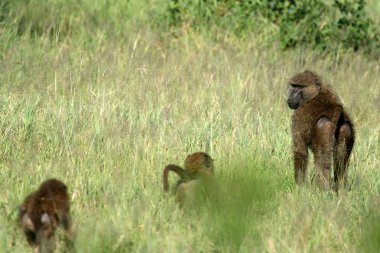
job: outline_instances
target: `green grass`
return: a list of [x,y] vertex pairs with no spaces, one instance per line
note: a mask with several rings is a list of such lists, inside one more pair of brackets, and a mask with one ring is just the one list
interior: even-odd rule
[[[57,177],[69,186],[76,237],[75,246],[78,252],[365,252],[376,252],[380,233],[378,208],[380,152],[380,65],[354,53],[338,53],[334,56],[323,56],[308,50],[281,52],[275,44],[263,47],[259,37],[252,41],[227,40],[222,44],[194,34],[171,40],[161,40],[159,33],[140,27],[131,29],[127,37],[103,36],[100,27],[92,38],[75,34],[61,41],[53,41],[45,37],[16,36],[11,29],[1,29],[0,34],[0,182],[2,190],[0,198],[0,252],[27,252],[29,248],[20,230],[16,227],[17,208],[25,196],[47,178]],[[350,164],[351,192],[337,196],[330,192],[321,192],[311,187],[299,188],[294,185],[291,155],[290,112],[285,102],[287,77],[305,69],[311,69],[322,75],[323,80],[333,85],[351,114],[357,129],[357,138]],[[198,210],[179,211],[173,197],[163,194],[161,179],[163,167],[170,163],[182,164],[188,153],[205,150],[214,158],[217,183],[215,195]],[[140,20],[148,18],[139,12]],[[312,161],[308,169],[313,170]]]

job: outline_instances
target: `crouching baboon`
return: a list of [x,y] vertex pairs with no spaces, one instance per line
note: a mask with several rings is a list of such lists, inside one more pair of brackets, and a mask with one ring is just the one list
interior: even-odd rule
[[175,199],[179,204],[181,208],[185,202],[190,201],[190,199],[194,199],[198,194],[206,189],[209,179],[213,178],[214,172],[213,160],[208,154],[201,152],[197,152],[188,156],[185,161],[184,165],[184,169],[179,166],[171,164],[166,166],[163,172],[163,188],[165,192],[169,191],[169,184],[168,179],[169,171],[174,171],[181,177],[177,183],[175,191],[176,191],[176,195]]
[[292,77],[289,83],[289,95],[287,101],[288,105],[291,109],[295,110],[292,117],[293,154],[295,173],[295,180],[298,185],[305,183],[308,160],[308,148],[310,148],[314,154],[315,162],[315,170],[313,178],[316,180],[318,185],[324,189],[329,189],[331,186],[330,178],[332,162],[334,165],[334,187],[337,191],[343,180],[344,188],[348,189],[348,162],[354,144],[355,134],[353,123],[348,114],[345,110],[339,98],[331,88],[322,83],[320,77],[311,71],[307,70]]
[[69,198],[66,185],[60,181],[55,179],[50,179],[43,182],[37,190],[26,197],[19,209],[18,219],[18,223],[22,229],[30,246],[37,252],[53,252],[55,248],[55,231],[60,224],[66,232],[67,239],[70,240],[71,232],[70,207]]

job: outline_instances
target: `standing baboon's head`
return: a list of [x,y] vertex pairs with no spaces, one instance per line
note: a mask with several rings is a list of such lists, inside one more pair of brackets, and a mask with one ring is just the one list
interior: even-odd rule
[[204,172],[208,174],[213,174],[213,168],[214,170],[213,162],[214,160],[207,154],[203,152],[197,152],[190,155],[186,158],[184,166],[187,171],[189,171],[190,174],[198,172]]
[[291,109],[296,109],[300,107],[304,102],[313,98],[318,95],[321,88],[321,82],[319,76],[314,73],[310,71],[306,70],[307,71],[297,74],[290,79],[289,84],[289,92],[287,101],[288,105]]

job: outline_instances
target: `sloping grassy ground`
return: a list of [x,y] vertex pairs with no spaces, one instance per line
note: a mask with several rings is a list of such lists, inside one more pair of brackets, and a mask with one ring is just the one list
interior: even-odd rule
[[[79,36],[66,40],[53,42],[47,38],[19,37],[10,30],[1,30],[0,93],[0,182],[2,190],[0,201],[0,252],[26,252],[30,249],[15,222],[18,206],[26,195],[47,178],[56,177],[67,183],[71,195],[73,220],[76,231],[75,248],[80,252],[377,252],[380,233],[379,218],[380,116],[380,65],[353,53],[344,53],[331,57],[305,50],[281,52],[275,46],[257,47],[255,41],[217,43],[190,33],[175,40],[162,42],[156,32],[141,28],[122,39],[94,36],[90,42]],[[291,152],[290,119],[291,113],[285,102],[287,77],[305,69],[313,69],[336,88],[357,127],[357,139],[350,165],[351,192],[337,196],[331,192],[321,192],[312,187],[298,188],[294,186]],[[161,179],[163,167],[169,163],[182,164],[187,154],[206,150],[215,160],[217,184],[215,197],[198,209],[181,211],[175,206],[174,197],[163,195]]]

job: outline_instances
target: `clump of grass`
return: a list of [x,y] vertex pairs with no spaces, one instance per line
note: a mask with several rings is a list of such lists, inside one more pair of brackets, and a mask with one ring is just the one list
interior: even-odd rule
[[360,246],[357,250],[362,250],[366,252],[377,252],[380,246],[380,224],[379,226],[380,218],[379,205],[379,201],[375,199],[368,207],[368,210],[363,210],[362,215],[363,213],[363,220],[361,229],[363,232],[362,234]]
[[271,178],[266,176],[262,171],[269,170],[274,170],[274,168],[269,168],[264,166],[258,160],[251,164],[244,162],[232,165],[229,172],[217,178],[219,187],[217,189],[218,191],[208,206],[208,210],[207,219],[205,223],[207,230],[215,244],[216,249],[222,251],[238,251],[244,248],[249,241],[257,241],[255,248],[259,250],[260,240],[260,236],[259,225],[264,218],[271,213],[278,203],[276,197],[276,191],[281,189],[275,187],[277,178]]

